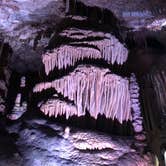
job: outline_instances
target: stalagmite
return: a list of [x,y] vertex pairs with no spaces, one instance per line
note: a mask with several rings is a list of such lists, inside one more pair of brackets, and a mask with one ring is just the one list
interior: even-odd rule
[[24,76],[22,77],[21,78],[20,87],[25,87],[26,85],[26,77]]
[[27,110],[27,102],[23,102],[21,106],[20,102],[21,104],[21,94],[17,94],[17,96],[15,102],[14,108],[12,109],[11,114],[10,113],[7,117],[11,120],[16,120],[20,118]]
[[102,58],[108,62],[110,64],[114,64],[115,62],[119,65],[121,65],[127,61],[128,56],[128,52],[127,48],[123,47],[125,46],[119,42],[118,39],[117,39],[113,36],[112,36],[108,39],[106,38],[102,40],[91,41],[75,42],[71,43],[74,44],[85,44],[97,47],[97,49],[99,49],[101,53]]
[[[9,115],[6,116],[11,120],[16,120],[20,118],[27,110],[27,103],[28,102],[24,101],[21,103],[22,94],[20,93],[18,93],[15,100],[15,104],[14,107]],[[25,77],[21,77],[20,83],[20,87],[23,88],[26,86],[26,79]]]
[[[74,66],[75,63],[86,58],[91,59],[102,59],[108,62],[108,64],[115,64],[115,61],[118,65],[122,65],[125,61],[126,63],[128,56],[128,51],[115,37],[111,35],[112,36],[108,39],[106,38],[102,40],[89,41],[75,42],[70,43],[70,45],[62,45],[58,48],[54,49],[52,53],[47,53],[42,56],[42,60],[45,67],[45,71],[47,75],[48,75],[51,70],[52,72],[56,66],[59,69],[67,68],[69,66]],[[90,47],[77,46],[80,45],[89,45]]]
[[57,92],[62,94],[70,100],[73,101],[77,108],[77,117],[85,115],[87,109],[91,116],[97,119],[99,114],[104,115],[108,118],[117,119],[121,123],[125,121],[131,120],[131,112],[129,88],[129,82],[128,80],[114,74],[111,74],[108,69],[101,69],[96,67],[90,66],[79,66],[71,73],[69,75],[51,82],[41,83],[36,85],[33,90],[35,92],[40,92],[43,90],[50,88],[54,88]]
[[143,132],[143,121],[142,123],[143,117],[141,117],[141,111],[139,99],[139,88],[138,84],[136,80],[136,76],[132,73],[130,79],[130,96],[131,100],[132,114],[132,119],[133,119],[132,123],[134,128],[135,134],[136,132],[135,139],[139,141],[144,141],[146,138],[145,134]]
[[20,107],[21,99],[21,94],[19,92],[16,97],[15,104],[15,106]]

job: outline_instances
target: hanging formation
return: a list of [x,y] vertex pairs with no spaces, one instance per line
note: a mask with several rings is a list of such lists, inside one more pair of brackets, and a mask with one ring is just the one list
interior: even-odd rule
[[[73,101],[76,106],[77,110],[77,117],[84,116],[87,109],[91,116],[97,119],[98,115],[104,115],[108,118],[117,119],[121,123],[125,121],[131,120],[131,112],[129,88],[129,82],[128,80],[114,74],[111,74],[108,69],[102,69],[92,66],[80,66],[71,73],[69,75],[51,82],[41,83],[35,86],[33,90],[35,92],[40,92],[43,90],[50,88],[54,88],[57,92],[62,94],[64,97],[68,97],[69,100]],[[61,110],[59,108],[56,112]]]
[[[60,33],[60,36],[69,38],[71,41],[66,45],[62,45],[59,47],[55,49],[50,53],[49,52],[45,53],[42,57],[43,65],[44,63],[45,69],[46,75],[47,75],[56,68],[61,69],[65,68],[65,69],[70,66],[74,66],[76,62],[77,62],[84,59],[101,59],[105,60],[108,64],[113,64],[117,63],[118,65],[122,65],[123,63],[127,61],[128,55],[128,51],[124,46],[124,45],[119,42],[119,40],[112,35],[107,33],[106,34],[102,32],[94,32],[86,30],[72,29],[68,29],[70,30],[64,30],[66,31]],[[88,38],[95,38],[92,40],[88,40]]]
[[76,106],[71,103],[68,103],[62,100],[58,99],[53,98],[55,99],[48,99],[45,103],[41,104],[40,109],[44,114],[49,116],[50,117],[52,116],[57,117],[58,115],[60,116],[64,115],[66,116],[66,120],[67,119],[72,116],[77,115],[77,110]]
[[[89,65],[81,65],[68,75],[50,82],[41,83],[36,85],[33,90],[33,92],[40,92],[50,88],[54,88],[58,94],[68,99],[69,103],[57,98],[52,98],[43,103],[39,106],[41,111],[47,115],[56,117],[59,115],[66,115],[67,119],[74,115],[81,116],[85,116],[87,110],[92,118],[98,119],[98,115],[103,115],[107,118],[111,118],[113,120],[118,120],[121,124],[125,121],[132,120],[131,110],[133,109],[136,113],[133,113],[134,120],[133,123],[135,132],[142,132],[142,122],[137,116],[140,112],[139,106],[136,102],[139,92],[135,92],[135,86],[129,85],[129,79],[121,77],[115,74],[111,73],[109,69],[105,69]],[[104,32],[72,27],[61,31],[58,35],[60,40],[57,41],[58,45],[55,49],[42,55],[42,61],[45,67],[46,76],[55,69],[66,69],[71,66],[75,66],[77,62],[84,60],[92,59],[104,60],[110,65],[123,65],[127,61],[128,55],[128,50],[117,38],[110,33],[106,33]],[[66,42],[61,44],[61,40]],[[67,9],[68,11],[69,4],[67,4]]]

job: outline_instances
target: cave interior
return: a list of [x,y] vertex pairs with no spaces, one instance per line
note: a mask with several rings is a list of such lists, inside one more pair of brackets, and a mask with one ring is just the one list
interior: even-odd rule
[[141,0],[137,1],[119,0],[55,0],[37,1],[29,0],[0,0],[0,125],[0,166],[41,166],[84,165],[142,166],[166,166],[166,66],[166,3],[162,0]]

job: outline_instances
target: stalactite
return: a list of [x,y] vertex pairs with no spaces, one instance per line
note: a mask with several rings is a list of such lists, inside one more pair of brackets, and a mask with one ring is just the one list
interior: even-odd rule
[[16,107],[20,107],[21,99],[21,95],[22,94],[18,93],[15,100],[15,105]]
[[41,103],[40,109],[44,114],[50,116],[48,117],[54,116],[56,118],[58,115],[63,116],[61,115],[66,115],[66,119],[67,119],[72,116],[75,115],[77,115],[77,110],[76,106],[70,103],[66,103],[65,101],[58,99],[49,99],[49,100],[42,104]]
[[79,60],[86,58],[100,59],[101,57],[101,53],[97,49],[91,48],[82,47],[66,46],[62,46],[61,48],[55,49],[53,53],[48,53],[43,56],[43,62],[45,66],[45,69],[47,76],[51,70],[52,71],[56,66],[59,69],[65,68],[65,69],[69,66],[71,66]]
[[143,117],[141,115],[141,109],[139,99],[139,88],[136,78],[135,74],[132,73],[130,79],[130,95],[131,99],[132,115],[132,120],[133,118],[132,122],[135,133],[135,139],[138,141],[145,141],[146,139],[145,132],[144,134],[143,127]]
[[91,45],[97,47],[100,51],[102,55],[102,58],[108,62],[110,64],[114,64],[115,62],[119,65],[121,65],[127,61],[128,55],[128,51],[124,46],[123,44],[119,42],[117,38],[116,38],[110,34],[109,39],[106,39],[108,38],[102,40],[96,41],[90,41],[76,42],[74,43],[73,41],[73,44],[86,44]]
[[54,81],[45,83],[41,83],[36,85],[33,90],[35,92],[40,92],[45,89],[51,88],[55,88],[57,92],[62,94],[70,100],[74,102],[77,107],[77,116],[79,117],[85,115],[87,109],[89,111],[90,115],[96,119],[99,114],[104,115],[108,118],[117,119],[121,123],[125,121],[131,120],[130,103],[130,96],[128,86],[129,88],[129,81],[118,76],[110,73],[109,69],[101,69],[96,67],[90,66],[80,66],[73,71],[70,75]]
[[[54,70],[55,66],[56,67],[59,69],[66,68],[69,66],[74,66],[74,65],[77,61],[82,60],[85,58],[94,59],[103,59],[109,63],[110,64],[114,64],[115,62],[120,65],[127,61],[128,53],[127,49],[120,43],[118,41],[116,38],[112,38],[112,41],[108,39],[100,40],[102,41],[98,41],[80,42],[83,44],[88,44],[94,46],[95,46],[99,49],[90,48],[86,47],[82,47],[65,45],[53,50],[53,53],[47,53],[42,56],[42,60],[45,66],[45,71],[47,75],[48,75],[50,71]],[[77,44],[79,43],[78,41]]]

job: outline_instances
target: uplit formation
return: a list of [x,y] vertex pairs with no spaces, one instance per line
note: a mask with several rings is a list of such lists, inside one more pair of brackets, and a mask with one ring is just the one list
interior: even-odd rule
[[[76,66],[75,70],[68,75],[50,82],[41,83],[36,85],[33,90],[33,92],[41,92],[48,89],[53,88],[58,94],[63,95],[64,98],[67,98],[69,103],[62,101],[57,98],[48,99],[46,102],[41,104],[40,107],[41,111],[50,116],[66,115],[66,119],[74,115],[81,116],[85,116],[87,111],[91,117],[97,119],[99,115],[104,115],[107,119],[118,120],[121,124],[125,121],[132,121],[131,108],[131,104],[129,86],[129,79],[114,74],[108,69],[92,66],[94,65],[81,65],[77,67]],[[57,69],[66,69],[71,66],[75,67],[77,62],[80,62],[86,59],[97,60],[103,60],[110,66],[115,64],[119,65],[123,65],[127,61],[128,55],[128,50],[116,37],[111,34],[98,31],[87,30],[75,28],[71,27],[60,32],[59,35],[62,38],[66,38],[67,42],[66,44],[62,44],[53,50],[46,53],[42,55],[42,61],[45,67],[45,72],[47,76],[52,71],[56,72]],[[80,18],[74,18],[77,20]]]
[[[59,34],[61,35],[59,36],[77,40],[79,41],[71,42],[67,45],[62,45],[59,47],[55,49],[50,53],[48,52],[42,56],[42,60],[44,64],[45,68],[46,75],[47,75],[52,71],[53,71],[55,67],[59,69],[68,68],[66,67],[74,66],[76,62],[86,59],[101,59],[105,60],[108,64],[112,65],[116,63],[116,64],[120,65],[124,64],[127,60],[128,56],[128,52],[127,48],[123,47],[125,46],[119,42],[119,40],[110,34],[106,34],[102,32],[95,32],[83,30],[73,29],[69,29],[67,30],[63,30],[65,31]],[[90,41],[88,41],[88,38],[98,38],[98,40]]]
[[83,166],[96,166],[100,165],[111,166],[162,166],[166,165],[166,66],[166,0],[134,0],[130,1],[120,0],[0,0],[0,166],[10,165],[15,166]]
[[[56,92],[61,95],[65,98],[67,97],[68,101],[59,100],[58,97],[50,99],[40,104],[40,109],[45,115],[54,116],[55,118],[59,115],[65,115],[67,119],[75,115],[78,117],[86,115],[86,111],[88,111],[91,117],[97,119],[99,115],[104,115],[107,119],[118,120],[121,124],[125,121],[132,121],[133,126],[136,133],[140,134],[135,137],[138,139],[144,139],[145,136],[141,133],[143,130],[141,113],[139,99],[139,88],[134,74],[132,74],[131,79],[125,78],[112,73],[109,69],[101,68],[90,65],[80,65],[72,72],[68,75],[50,82],[45,82],[37,84],[33,89],[33,92],[38,93],[51,88],[55,89]],[[106,37],[110,36],[110,38],[98,41],[81,41],[75,42],[75,45],[63,45],[53,50],[52,53],[47,53],[43,55],[43,61],[45,68],[46,75],[47,75],[56,68],[61,69],[65,69],[70,66],[74,66],[77,61],[85,59],[104,59],[108,64],[112,65],[116,62],[117,64],[121,65],[126,62],[128,55],[128,51],[114,36],[102,33],[76,29],[71,28],[63,31],[59,34],[63,37],[70,37],[70,39],[76,39],[81,40],[88,37]],[[87,44],[89,45],[84,47],[77,44]]]
[[[69,74],[69,75],[51,82],[43,83],[39,84],[34,87],[34,92],[40,92],[45,89],[51,88],[55,88],[56,92],[63,94],[64,97],[68,97],[69,100],[74,102],[77,108],[77,117],[86,115],[86,110],[88,110],[91,116],[97,119],[98,115],[105,115],[106,118],[117,119],[121,123],[125,121],[131,120],[131,113],[129,87],[129,82],[128,80],[114,74],[111,74],[108,69],[101,69],[96,67],[90,66],[80,66],[74,70],[75,71]],[[54,109],[54,113],[51,114],[56,116],[59,114],[56,112],[61,112],[61,107],[58,109]],[[53,111],[51,104],[49,108],[49,105],[44,112]],[[67,118],[69,113],[69,112],[65,114]]]

